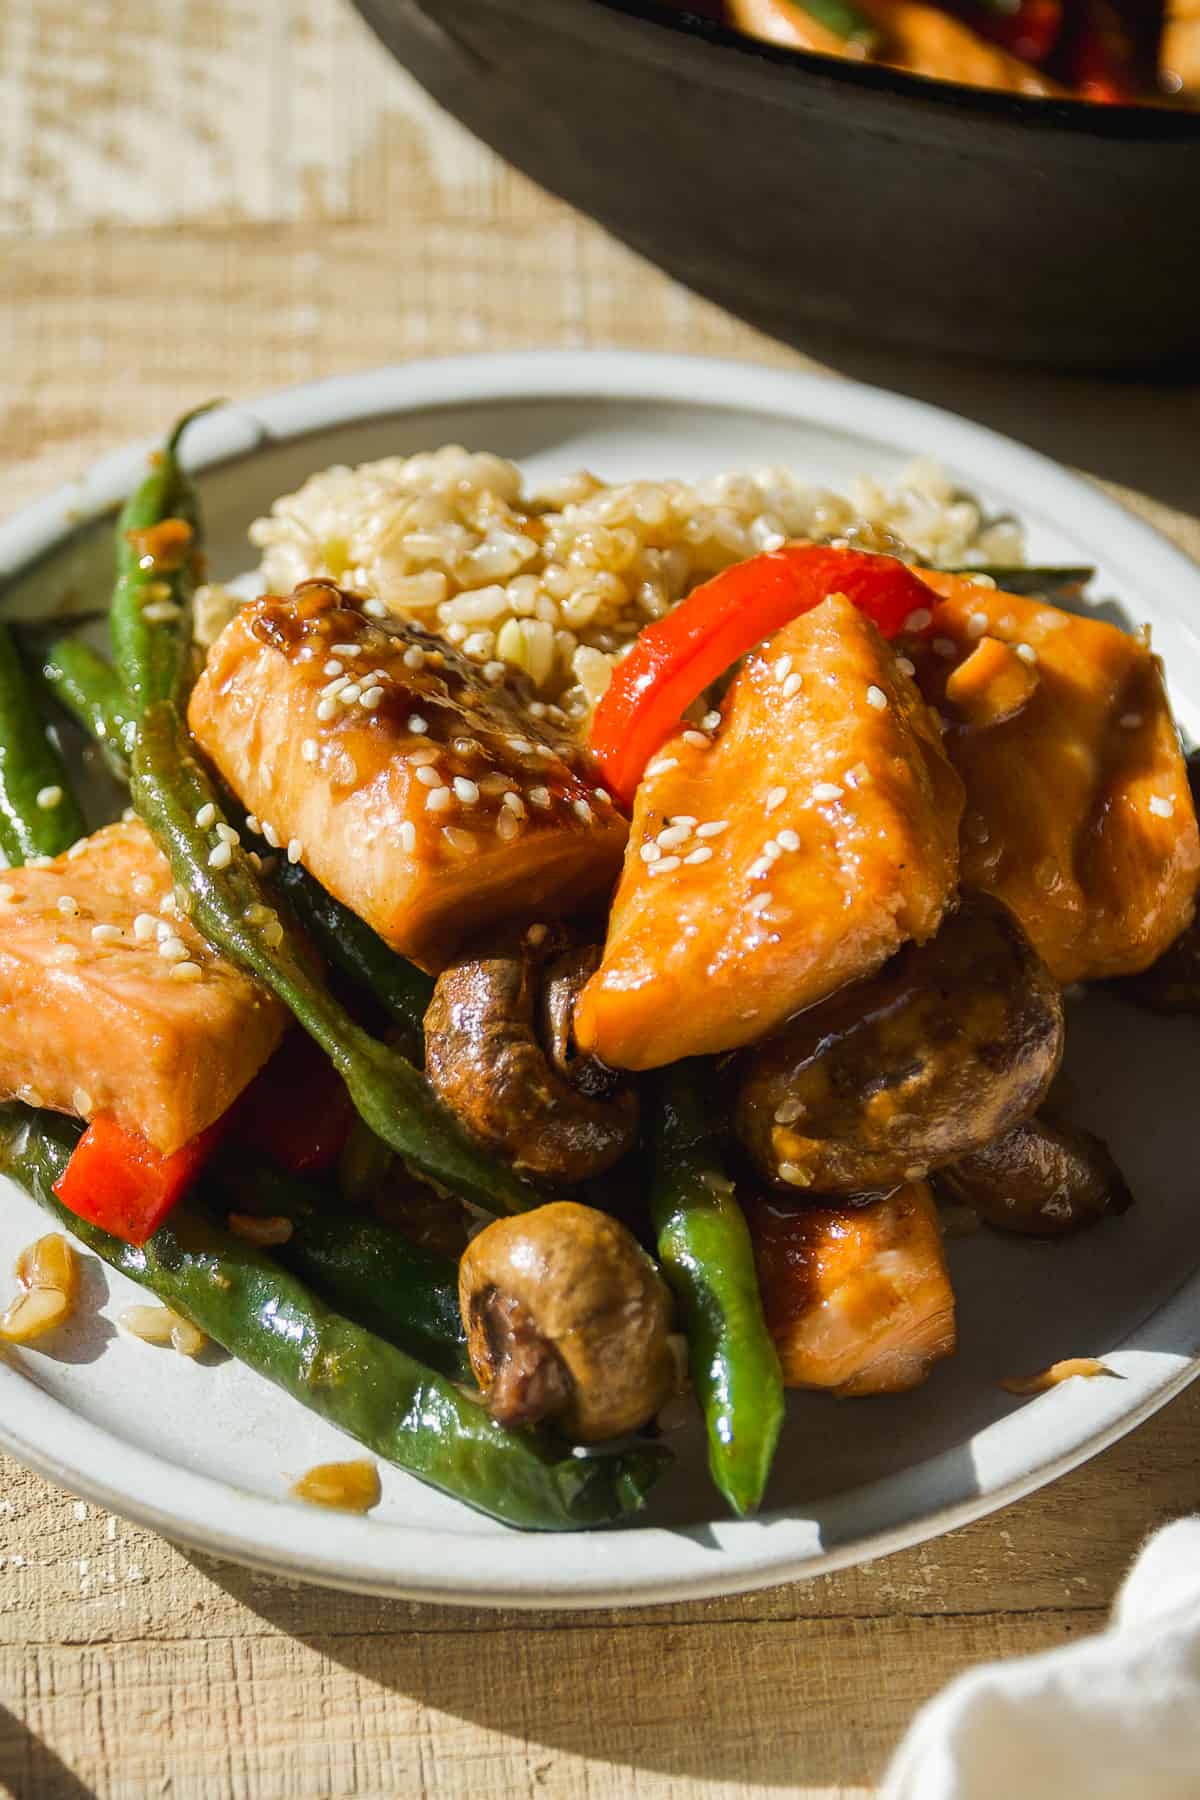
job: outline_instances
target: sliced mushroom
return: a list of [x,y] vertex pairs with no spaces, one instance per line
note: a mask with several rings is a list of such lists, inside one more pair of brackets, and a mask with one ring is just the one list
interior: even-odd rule
[[581,952],[569,953],[550,967],[544,1000],[549,1056],[536,1030],[541,970],[537,951],[526,942],[513,951],[459,962],[440,975],[425,1020],[427,1075],[435,1090],[476,1140],[511,1157],[515,1166],[547,1179],[578,1182],[612,1167],[635,1144],[640,1110],[633,1086],[575,1052],[570,1022],[575,994],[587,978]]
[[571,1202],[559,1202],[491,1223],[473,1239],[460,1260],[459,1297],[472,1367],[494,1417],[509,1427],[552,1419],[574,1442],[598,1442],[638,1428],[654,1416],[678,1384],[678,1366],[671,1339],[672,1297],[653,1264],[624,1226],[603,1212]]
[[1127,1210],[1132,1203],[1131,1191],[1105,1142],[1080,1127],[1035,1118],[1022,1122],[980,1150],[940,1170],[934,1182],[939,1195],[969,1205],[987,1223],[999,1229],[1033,1236],[1058,1236]]
[[1038,1108],[1061,1060],[1064,1023],[1061,993],[1011,913],[990,896],[970,895],[925,945],[909,944],[874,977],[850,987],[798,1016],[780,1033],[742,1056],[736,1118],[738,1131],[760,1169],[780,1188],[804,1188],[827,1195],[883,1192],[976,1151]]

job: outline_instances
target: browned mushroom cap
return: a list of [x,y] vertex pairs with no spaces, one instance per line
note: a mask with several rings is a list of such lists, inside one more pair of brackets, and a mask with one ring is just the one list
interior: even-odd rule
[[495,1419],[508,1426],[552,1418],[571,1439],[583,1443],[601,1441],[638,1428],[654,1416],[677,1385],[678,1366],[671,1342],[672,1297],[652,1263],[626,1228],[603,1212],[572,1202],[560,1202],[493,1222],[475,1237],[460,1260],[459,1298],[472,1366]]
[[926,945],[909,944],[872,979],[852,985],[801,1016],[740,1059],[737,1128],[759,1167],[778,1185],[829,1194],[885,1191],[975,1151],[1033,1112],[1041,1102],[1062,1058],[1063,1008],[1060,991],[1011,913],[993,898],[971,894]]
[[569,1022],[575,988],[587,977],[574,968],[552,969],[549,995],[556,1066],[552,1067],[535,1030],[538,982],[535,956],[525,944],[511,952],[461,961],[441,974],[425,1017],[426,1067],[431,1085],[475,1139],[509,1156],[517,1167],[548,1179],[579,1182],[612,1166],[634,1145],[639,1113],[636,1091],[627,1080],[600,1078],[595,1065],[574,1057]]
[[982,1219],[998,1229],[1035,1236],[1058,1236],[1127,1210],[1133,1197],[1108,1147],[1100,1138],[1080,1128],[1035,1117],[1018,1125],[977,1152],[940,1170],[934,1181],[939,1195],[973,1207]]

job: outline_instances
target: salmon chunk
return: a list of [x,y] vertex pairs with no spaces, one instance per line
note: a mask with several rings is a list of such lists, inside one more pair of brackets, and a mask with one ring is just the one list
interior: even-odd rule
[[869,1205],[852,1207],[794,1206],[775,1200],[752,1198],[746,1207],[767,1324],[779,1354],[785,1386],[829,1389],[843,1397],[904,1391],[924,1382],[935,1362],[953,1353],[956,1345],[955,1307],[935,1205],[928,1184],[916,1181]]
[[287,597],[264,596],[241,609],[214,644],[189,706],[189,723],[200,745],[272,840],[396,949],[430,972],[438,972],[473,933],[506,920],[554,918],[607,895],[619,868],[628,829],[559,712],[481,670],[443,642],[411,624],[373,616],[377,603],[312,580]]
[[266,1061],[282,1037],[287,1015],[281,1006],[208,946],[176,908],[169,866],[140,822],[112,824],[47,865],[0,872],[0,1096],[83,1116],[109,1115],[168,1155],[220,1117]]
[[[1158,663],[1142,640],[1098,619],[1080,618],[1042,602],[989,589],[957,577],[922,571],[922,577],[938,594],[931,632],[903,641],[928,701],[942,710],[950,726],[943,742],[967,789],[961,851],[962,884],[990,892],[1012,909],[1056,980],[1064,984],[1135,973],[1146,969],[1190,923],[1200,866],[1200,838],[1182,754]],[[1018,705],[988,707],[971,677],[983,651],[996,666],[1000,646],[1023,663],[1030,678]]]
[[575,1015],[578,1044],[614,1067],[644,1069],[745,1044],[849,982],[873,973],[905,940],[931,938],[956,890],[962,786],[943,754],[937,722],[877,629],[843,597],[834,595],[749,655],[705,731],[687,729],[666,744],[643,777],[601,966],[585,988]]

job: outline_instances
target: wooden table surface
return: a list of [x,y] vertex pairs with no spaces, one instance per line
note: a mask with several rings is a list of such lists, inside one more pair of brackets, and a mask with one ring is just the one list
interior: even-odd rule
[[[1069,1479],[986,1521],[859,1570],[737,1599],[617,1613],[519,1615],[378,1602],[278,1581],[194,1555],[66,1495],[0,1457],[0,1790],[27,1800],[340,1796],[716,1796],[780,1789],[806,1796],[867,1795],[916,1704],[969,1663],[1060,1643],[1099,1627],[1123,1568],[1150,1527],[1200,1503],[1200,1386]],[[340,0],[89,0],[3,0],[0,24],[0,514],[212,392],[234,395],[409,356],[517,346],[642,345],[812,367],[802,351],[770,342],[677,287],[494,160],[393,67]],[[945,368],[862,347],[837,353],[838,368],[959,407],[1143,495],[1132,501],[1200,556],[1200,392]]]

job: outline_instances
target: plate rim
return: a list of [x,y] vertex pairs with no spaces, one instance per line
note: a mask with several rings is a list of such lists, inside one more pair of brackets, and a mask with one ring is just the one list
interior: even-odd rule
[[[1200,1374],[1200,1274],[1198,1269],[1111,1355],[1126,1381],[1066,1384],[996,1423],[1022,1418],[1033,1454],[1007,1456],[1007,1471],[966,1492],[960,1477],[943,1485],[956,1496],[931,1507],[919,1495],[972,1438],[892,1476],[824,1498],[810,1510],[682,1530],[650,1525],[593,1533],[475,1533],[319,1514],[162,1460],[71,1411],[16,1363],[0,1363],[0,1447],[54,1482],[191,1548],[281,1575],[381,1596],[504,1608],[631,1606],[731,1594],[825,1573],[919,1543],[1005,1506],[1077,1467],[1141,1424]],[[1080,534],[1119,535],[1122,554],[1136,556],[1147,580],[1200,592],[1200,567],[1171,541],[1093,483],[1001,433],[925,402],[838,377],[725,359],[652,352],[571,350],[505,352],[391,364],[276,390],[198,419],[189,441],[188,466],[212,470],[273,444],[369,419],[448,406],[550,400],[694,404],[865,434],[915,456],[929,441],[943,460],[971,468],[986,459],[988,483],[1037,490],[1043,511],[1065,513]],[[86,472],[0,523],[0,584],[11,579],[120,502],[154,444],[138,442],[107,454]],[[876,1525],[822,1547],[821,1524],[857,1512]],[[585,1542],[589,1553],[556,1566],[553,1547]],[[116,1448],[124,1486],[106,1478]],[[71,1436],[70,1456],[48,1447]],[[650,1559],[663,1573],[637,1573]]]

